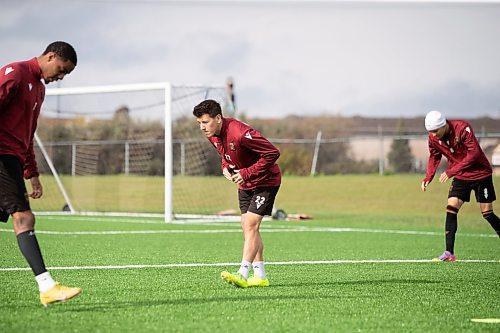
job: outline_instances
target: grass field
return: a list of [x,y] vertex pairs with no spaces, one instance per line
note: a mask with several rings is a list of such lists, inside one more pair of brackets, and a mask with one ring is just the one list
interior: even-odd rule
[[312,178],[291,177],[285,179],[278,201],[280,206],[291,212],[302,212],[314,215],[314,220],[297,222],[285,221],[264,222],[262,229],[270,288],[236,289],[221,282],[219,276],[222,270],[237,270],[241,254],[242,235],[238,223],[191,225],[163,224],[160,219],[38,216],[38,238],[53,276],[63,283],[83,287],[83,294],[70,302],[44,308],[38,302],[36,285],[18,248],[10,223],[0,225],[0,306],[1,310],[0,332],[233,332],[238,331],[283,332],[500,332],[500,323],[476,323],[471,319],[500,318],[500,262],[499,239],[480,215],[476,202],[469,204],[460,213],[456,250],[460,263],[434,263],[428,260],[442,252],[444,243],[442,229],[447,186],[434,184],[426,194],[419,192],[419,178],[414,176],[337,176]]

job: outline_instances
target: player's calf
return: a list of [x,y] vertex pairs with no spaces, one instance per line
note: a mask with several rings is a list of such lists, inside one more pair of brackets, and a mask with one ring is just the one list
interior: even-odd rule
[[449,205],[446,207],[447,215],[446,213],[445,230],[446,246],[446,250],[452,254],[454,253],[455,236],[458,228],[458,220],[457,216],[460,209],[453,206]]
[[499,236],[500,236],[500,218],[496,215],[494,214],[493,210],[483,211],[482,214],[483,216],[489,223]]

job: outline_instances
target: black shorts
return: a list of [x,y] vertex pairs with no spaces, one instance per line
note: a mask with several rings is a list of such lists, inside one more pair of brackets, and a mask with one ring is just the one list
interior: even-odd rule
[[470,202],[470,197],[471,191],[474,190],[477,203],[491,203],[496,200],[496,196],[492,178],[492,176],[490,176],[479,180],[468,180],[454,179],[450,187],[449,191],[448,198],[452,197],[456,197],[465,202]]
[[256,188],[252,190],[239,190],[238,193],[240,210],[242,214],[250,212],[263,216],[267,215],[271,215],[275,199],[279,189],[279,186],[275,187],[266,187]]
[[10,215],[16,212],[31,210],[27,192],[23,177],[23,168],[21,163],[15,156],[7,155],[0,155],[0,221],[5,223]]

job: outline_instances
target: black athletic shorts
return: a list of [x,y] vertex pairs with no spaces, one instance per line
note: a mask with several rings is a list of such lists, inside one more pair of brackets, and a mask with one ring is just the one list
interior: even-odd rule
[[16,212],[31,210],[27,192],[23,176],[23,168],[21,163],[15,156],[9,155],[0,155],[0,221],[5,223],[10,215]]
[[279,186],[275,187],[266,187],[256,188],[252,190],[242,190],[240,189],[238,193],[240,210],[242,214],[250,212],[263,216],[267,215],[271,215],[275,199],[279,189]]
[[453,197],[457,197],[461,200],[465,202],[470,202],[470,197],[471,191],[474,190],[477,203],[491,203],[496,200],[496,196],[492,176],[490,176],[479,180],[467,180],[455,179],[454,178],[449,190],[448,198]]

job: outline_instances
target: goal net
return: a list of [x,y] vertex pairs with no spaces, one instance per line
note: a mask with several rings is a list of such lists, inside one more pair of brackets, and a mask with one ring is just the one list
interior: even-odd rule
[[52,214],[59,212],[86,214],[148,215],[162,217],[169,222],[193,218],[211,220],[236,213],[237,206],[236,189],[220,175],[220,158],[201,132],[192,114],[193,106],[206,99],[214,99],[223,105],[225,115],[232,116],[233,109],[224,87],[194,86],[177,86],[166,83],[48,89],[38,126],[35,150],[45,195],[40,199],[31,201],[32,209],[39,213],[48,212]]

